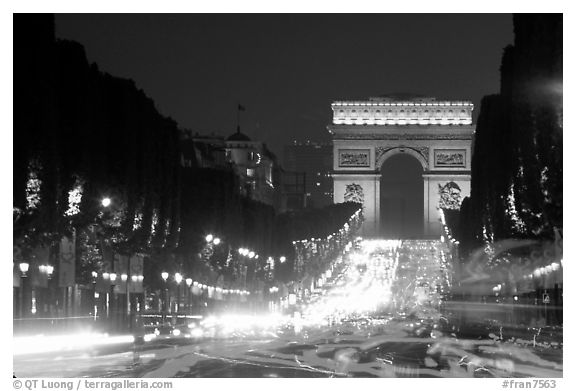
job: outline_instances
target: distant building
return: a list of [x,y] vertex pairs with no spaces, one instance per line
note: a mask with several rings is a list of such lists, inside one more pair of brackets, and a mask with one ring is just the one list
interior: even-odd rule
[[333,137],[334,158],[333,162],[334,202],[352,201],[362,203],[364,219],[362,237],[375,236],[399,239],[429,237],[439,237],[442,232],[440,209],[458,209],[463,199],[470,195],[471,147],[475,126],[472,120],[473,103],[466,101],[444,101],[429,97],[403,97],[397,95],[371,98],[361,101],[337,101],[332,103],[333,119],[327,128]]
[[238,175],[241,179],[242,193],[255,200],[278,208],[279,204],[280,178],[279,166],[275,155],[267,148],[265,143],[257,141],[252,141],[248,136],[238,131],[228,137],[225,142],[225,157],[227,162],[234,164]]
[[298,210],[306,208],[307,204],[306,175],[304,172],[296,172],[284,171],[282,174],[282,204],[281,209],[282,211],[291,210]]
[[181,143],[181,163],[182,167],[190,167],[219,169],[230,168],[230,164],[226,160],[226,145],[223,137],[214,135],[201,135],[197,133],[193,134],[191,131],[186,130],[182,132]]
[[305,190],[306,196],[305,207],[322,207],[333,203],[333,185],[331,173],[333,165],[333,148],[332,143],[304,142],[300,142],[294,141],[293,144],[284,147],[284,168],[287,172],[304,174]]

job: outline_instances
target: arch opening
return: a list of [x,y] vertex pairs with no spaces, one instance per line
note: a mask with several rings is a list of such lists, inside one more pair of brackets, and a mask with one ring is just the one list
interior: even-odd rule
[[421,162],[415,157],[407,153],[400,152],[388,157],[383,163],[380,170],[381,174],[380,189],[380,236],[388,238],[401,239],[418,238],[423,237],[424,218],[423,169]]

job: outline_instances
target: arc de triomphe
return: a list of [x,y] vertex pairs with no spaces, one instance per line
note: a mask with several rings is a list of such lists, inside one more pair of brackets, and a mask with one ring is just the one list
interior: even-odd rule
[[434,98],[422,98],[406,100],[399,100],[392,98],[371,98],[365,101],[339,101],[332,103],[333,123],[327,127],[333,137],[334,159],[333,173],[334,187],[334,202],[359,201],[364,205],[364,221],[363,236],[380,236],[387,222],[381,220],[381,180],[384,166],[389,159],[399,154],[413,157],[421,166],[422,188],[423,208],[420,235],[424,237],[439,236],[441,227],[439,208],[458,208],[463,198],[470,194],[471,145],[475,127],[472,123],[473,103],[466,101],[438,101]]

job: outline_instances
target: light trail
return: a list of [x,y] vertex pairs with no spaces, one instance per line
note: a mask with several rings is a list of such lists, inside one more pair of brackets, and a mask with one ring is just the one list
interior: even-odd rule
[[298,320],[301,325],[312,327],[317,326],[323,326],[349,318],[366,316],[388,309],[392,301],[392,286],[396,278],[397,260],[397,251],[400,241],[364,240],[359,251],[349,256],[349,265],[336,280],[332,289],[315,301],[303,307],[302,312],[302,319]]
[[13,347],[14,345],[13,355],[18,356],[32,354],[36,354],[65,351],[85,350],[99,346],[122,344],[129,344],[134,342],[134,337],[130,335],[109,336],[108,334],[86,333],[76,333],[72,334],[53,336],[39,335],[13,338]]

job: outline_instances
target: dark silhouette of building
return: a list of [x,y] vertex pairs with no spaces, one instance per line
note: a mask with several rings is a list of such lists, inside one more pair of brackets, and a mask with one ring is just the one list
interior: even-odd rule
[[317,208],[326,206],[333,203],[333,184],[331,174],[333,163],[333,148],[331,143],[303,142],[294,141],[293,144],[284,146],[284,167],[287,172],[298,173],[304,174],[304,184],[306,196],[305,206]]

